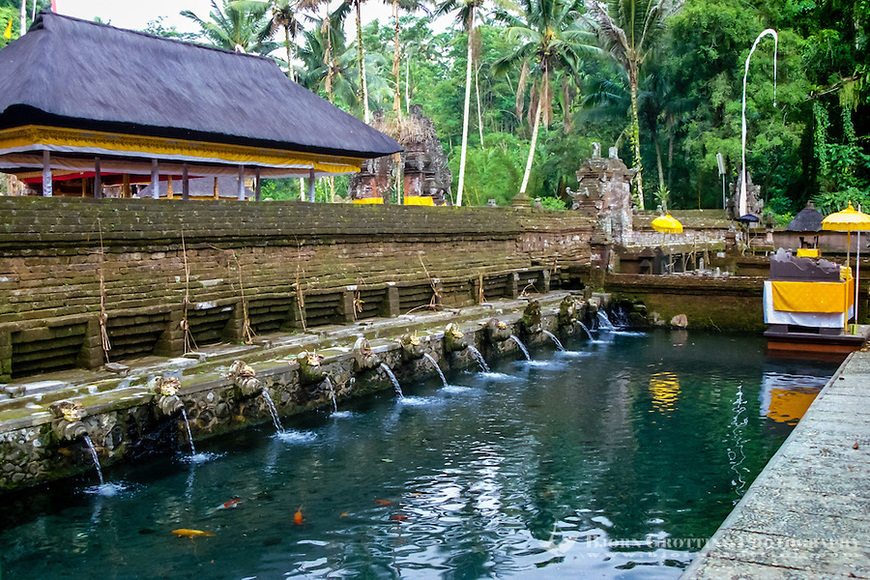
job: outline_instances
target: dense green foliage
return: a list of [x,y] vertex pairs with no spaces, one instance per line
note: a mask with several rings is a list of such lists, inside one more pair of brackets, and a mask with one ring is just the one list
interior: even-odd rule
[[[625,18],[624,14],[656,10],[664,4],[630,0],[609,0],[594,10],[576,0],[528,0],[510,9],[473,1],[476,21],[471,34],[461,18],[445,30],[444,18],[433,25],[431,16],[400,15],[397,47],[395,22],[371,22],[362,28],[368,107],[392,114],[397,93],[403,114],[411,104],[420,104],[436,125],[457,184],[468,60],[471,54],[472,74],[464,204],[482,205],[491,199],[507,205],[520,189],[538,108],[543,112],[527,193],[531,198],[567,199],[564,188],[573,186],[580,163],[590,154],[592,141],[617,148],[628,165],[642,168],[644,206],[654,207],[666,191],[670,208],[722,207],[722,183],[715,156],[724,155],[729,183],[736,180],[741,164],[741,110],[745,61],[759,32],[774,27],[779,39],[774,80],[774,42],[769,36],[760,41],[749,66],[746,100],[748,168],[769,209],[782,216],[794,214],[810,199],[825,210],[840,209],[849,199],[870,206],[870,0],[766,0],[743,4],[720,0],[687,0],[668,14],[653,14],[656,23],[643,47],[614,46],[613,26],[629,31],[650,21]],[[199,41],[268,53],[299,82],[357,116],[363,117],[358,44],[353,33],[356,7],[364,14],[369,6],[361,1],[276,0],[263,2],[216,0],[210,17],[193,17],[204,29]],[[13,18],[13,38],[17,37],[20,2],[0,0],[0,18]],[[298,182],[278,182],[269,186],[272,197],[298,197]],[[550,66],[551,61],[571,40],[570,61]],[[545,12],[560,15],[556,26],[535,19]],[[150,32],[176,36],[156,22]],[[329,188],[322,184],[317,197],[329,198]]]

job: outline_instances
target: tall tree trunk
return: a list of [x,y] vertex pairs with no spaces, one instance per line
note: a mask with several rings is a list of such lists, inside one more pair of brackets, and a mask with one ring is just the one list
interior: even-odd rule
[[284,25],[284,46],[287,50],[287,75],[291,81],[296,81],[296,73],[293,69],[293,66],[290,53],[290,25]]
[[406,111],[409,115],[410,113],[410,55],[409,53],[406,63],[405,94]]
[[480,146],[483,151],[485,149],[484,144],[482,116],[480,95],[479,84],[479,67],[475,67],[475,86],[477,107],[478,123]]
[[675,137],[673,127],[669,131],[668,156],[668,167],[667,186],[670,191],[672,184],[673,153],[674,151],[674,141]]
[[467,150],[469,115],[471,91],[472,57],[472,35],[474,27],[474,10],[471,6],[469,16],[469,22],[467,28],[467,62],[463,124],[463,132],[462,139],[457,200],[456,204],[458,207],[462,205],[462,201]]
[[26,21],[27,17],[26,12],[26,0],[21,0],[20,17],[20,30],[19,37],[23,36],[26,32]]
[[393,0],[392,4],[394,23],[394,58],[392,71],[395,81],[394,103],[393,108],[397,118],[401,117],[402,112],[401,105],[400,70],[400,56],[399,35],[400,31],[399,18],[399,7],[398,0]]
[[659,186],[660,190],[665,188],[665,184],[661,152],[657,135],[657,130],[655,126],[651,130],[650,135],[655,147],[657,166],[659,181]]
[[368,101],[367,78],[365,65],[364,54],[361,19],[361,7],[360,0],[356,0],[355,4],[356,12],[356,26],[357,32],[358,54],[361,94],[361,98],[363,102],[364,112],[364,120],[367,124],[371,122],[371,116]]
[[645,210],[642,180],[642,162],[640,148],[638,106],[638,98],[637,73],[630,73],[631,105],[631,123],[629,134],[634,156],[634,168],[636,173],[633,179],[635,183],[635,189],[636,203],[639,209]]
[[538,99],[532,133],[530,149],[524,175],[519,193],[521,195],[525,194],[530,176],[539,130],[540,120],[543,107],[544,95],[544,91],[543,87],[549,82],[548,77],[548,72],[545,68],[541,88],[541,94]]

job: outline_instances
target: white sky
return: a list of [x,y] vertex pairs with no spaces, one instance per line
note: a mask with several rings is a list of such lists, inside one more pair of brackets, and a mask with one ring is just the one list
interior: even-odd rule
[[[155,20],[162,16],[167,18],[163,21],[164,26],[175,26],[180,32],[198,32],[198,27],[189,19],[179,15],[181,10],[190,10],[203,19],[207,19],[211,8],[211,0],[60,0],[56,0],[56,8],[58,13],[88,20],[100,17],[103,22],[121,28],[140,30],[144,29],[150,21]],[[381,3],[371,3],[366,5],[363,14],[364,21],[377,18],[384,22],[390,17],[390,8]],[[349,27],[348,35],[355,38],[353,27]]]

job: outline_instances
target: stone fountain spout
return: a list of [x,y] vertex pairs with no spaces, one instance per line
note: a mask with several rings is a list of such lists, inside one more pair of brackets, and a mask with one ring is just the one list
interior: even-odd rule
[[51,404],[50,409],[54,418],[52,425],[53,432],[62,440],[72,441],[83,437],[87,435],[87,430],[82,420],[88,413],[81,404],[66,400],[62,400]]
[[568,295],[560,302],[559,311],[557,318],[558,327],[573,328],[576,322],[583,321],[585,314],[586,303],[581,299]]
[[381,364],[380,358],[372,352],[367,340],[363,337],[359,337],[356,341],[353,348],[353,354],[355,363],[354,366],[356,372],[360,372],[373,369],[377,367]]
[[243,397],[255,397],[261,394],[263,390],[260,380],[256,376],[254,369],[241,360],[235,360],[223,377],[230,379],[239,390]]
[[157,398],[155,402],[156,406],[163,416],[170,417],[176,415],[184,409],[183,403],[177,394],[181,386],[180,379],[176,377],[159,377],[153,380],[153,390]]
[[527,335],[536,334],[542,332],[541,319],[541,310],[539,302],[536,300],[531,300],[524,310],[521,320],[522,331]]
[[323,357],[315,352],[313,353],[304,352],[297,355],[296,359],[299,366],[299,379],[301,385],[306,386],[318,384],[326,378],[326,371],[321,365]]
[[406,362],[422,358],[425,351],[421,342],[414,333],[406,333],[397,340],[401,349],[402,360]]
[[506,323],[494,318],[487,322],[486,327],[486,335],[491,343],[502,342],[509,340],[512,334],[512,330]]
[[464,335],[455,324],[451,323],[447,327],[444,334],[444,347],[447,353],[465,350],[468,346],[468,342]]

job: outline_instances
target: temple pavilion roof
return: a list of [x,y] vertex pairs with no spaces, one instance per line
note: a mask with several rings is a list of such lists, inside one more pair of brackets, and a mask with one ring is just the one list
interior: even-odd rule
[[44,151],[49,151],[55,179],[93,171],[95,157],[99,157],[104,174],[130,173],[147,176],[153,159],[161,163],[161,172],[179,173],[184,163],[192,176],[235,175],[239,166],[269,177],[356,172],[363,160],[395,153],[403,149],[397,142],[288,79],[273,60],[144,34],[43,11],[25,35],[0,51],[0,76],[5,84],[0,94],[0,172],[35,175],[44,167]]

